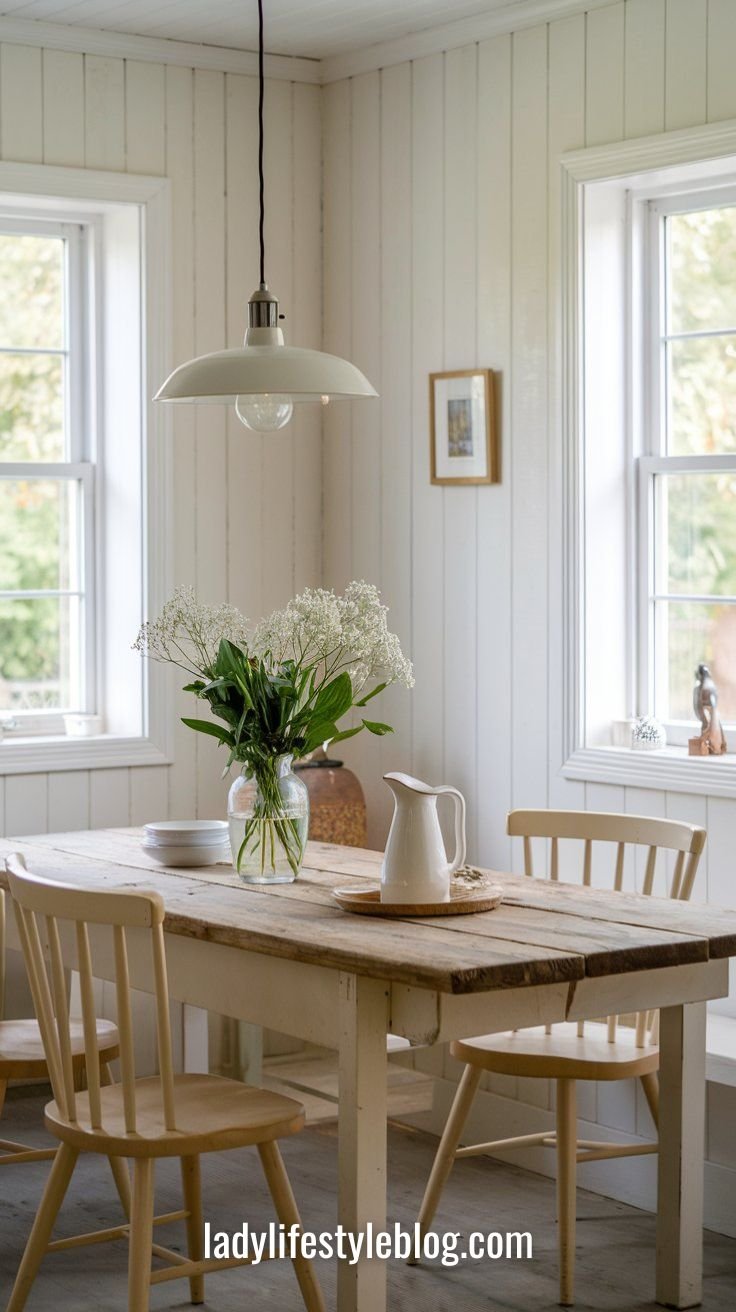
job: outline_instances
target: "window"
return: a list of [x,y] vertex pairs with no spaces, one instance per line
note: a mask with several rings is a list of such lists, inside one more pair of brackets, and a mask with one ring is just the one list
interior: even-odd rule
[[[149,400],[169,368],[169,189],[166,180],[0,161],[0,774],[165,763],[170,760],[171,684],[154,662],[143,662],[130,646],[142,620],[159,610],[170,590],[171,485],[168,414]],[[90,738],[66,736],[63,716],[69,712],[96,716]]]
[[94,565],[95,484],[93,404],[88,394],[94,315],[87,296],[89,252],[88,230],[84,225],[0,216],[0,717],[25,732],[62,732],[62,712],[96,710],[96,679]]
[[692,694],[696,665],[708,663],[719,690],[719,708],[725,721],[736,722],[736,195],[721,193],[704,200],[702,191],[650,202],[644,277],[650,324],[644,454],[638,459],[640,538],[638,712],[651,711],[668,726],[668,741],[683,743],[693,732]]
[[[736,127],[720,124],[572,152],[562,158],[561,359],[560,449],[564,488],[558,519],[563,565],[558,609],[562,652],[561,773],[567,779],[721,797],[736,796],[736,285]],[[717,683],[730,752],[717,758],[690,759],[686,742],[699,728],[692,702],[696,666],[707,662]],[[651,753],[631,750],[632,718],[651,713],[666,724],[667,747]]]

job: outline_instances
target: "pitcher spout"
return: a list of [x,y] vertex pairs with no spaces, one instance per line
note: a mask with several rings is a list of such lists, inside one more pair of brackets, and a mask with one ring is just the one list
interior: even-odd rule
[[403,772],[388,772],[382,777],[396,797],[404,791],[429,796],[437,796],[441,790]]

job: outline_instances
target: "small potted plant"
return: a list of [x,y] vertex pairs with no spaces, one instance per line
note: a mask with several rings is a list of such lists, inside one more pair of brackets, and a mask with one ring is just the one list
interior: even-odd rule
[[239,610],[228,605],[209,607],[197,601],[191,588],[178,589],[155,620],[143,625],[134,645],[143,655],[179,666],[189,677],[185,689],[207,704],[214,719],[182,719],[193,730],[213,736],[229,751],[225,772],[236,762],[241,768],[228,796],[228,817],[234,866],[245,882],[289,882],[297,877],[303,858],[308,829],[308,792],[303,782],[292,770],[293,762],[323,744],[339,742],[365,730],[380,736],[392,731],[390,725],[361,716],[347,728],[338,728],[350,710],[361,710],[391,682],[413,686],[412,665],[402,653],[398,637],[387,629],[387,612],[374,585],[356,580],[340,596],[326,589],[307,589],[251,629]]

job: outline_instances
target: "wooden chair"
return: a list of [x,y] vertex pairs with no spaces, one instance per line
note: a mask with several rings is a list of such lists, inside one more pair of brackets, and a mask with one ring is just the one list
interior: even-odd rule
[[[4,1020],[5,987],[5,893],[0,889],[0,1114],[2,1114],[8,1083],[12,1080],[46,1080],[49,1076],[38,1022],[33,1019]],[[112,1082],[109,1065],[119,1055],[117,1026],[108,1021],[96,1020],[96,1029],[101,1081],[105,1086]],[[37,1149],[12,1141],[0,1139],[0,1167],[17,1163],[52,1159],[57,1151],[56,1147]],[[73,1075],[75,1087],[80,1088],[85,1078],[85,1061],[84,1042],[81,1023],[74,1020],[71,1024],[71,1048]]]
[[[255,1144],[280,1223],[301,1228],[300,1218],[276,1140],[303,1128],[304,1108],[292,1099],[214,1076],[173,1074],[167,978],[163,930],[164,904],[158,893],[91,890],[36,877],[27,871],[22,857],[17,854],[7,860],[10,887],[54,1095],[45,1110],[45,1122],[60,1144],[17,1276],[6,1312],[22,1312],[44,1253],[123,1237],[129,1240],[128,1306],[131,1312],[148,1312],[150,1284],[188,1277],[192,1304],[204,1302],[204,1276],[207,1272],[246,1264],[248,1259],[204,1259],[200,1154]],[[51,1231],[81,1152],[98,1153],[117,1160],[132,1158],[134,1171],[131,1201],[127,1174],[126,1223],[110,1229],[50,1242]],[[122,1084],[103,1085],[100,1079],[92,987],[92,925],[95,942],[109,928],[115,972]],[[156,1009],[159,1077],[135,1078],[127,931],[136,934],[136,950],[150,946]],[[88,1082],[88,1092],[75,1091],[72,1047],[64,980],[62,941],[75,953],[80,985]],[[177,1156],[181,1161],[184,1209],[155,1218],[153,1212],[155,1159]],[[324,1303],[311,1263],[299,1255],[293,1263],[307,1312],[324,1312]],[[152,1226],[185,1219],[189,1258],[153,1242]],[[152,1272],[151,1255],[169,1264]]]
[[[577,1139],[576,1080],[608,1081],[639,1078],[656,1127],[658,1120],[658,1013],[649,1012],[630,1017],[607,1017],[603,1022],[563,1023],[453,1042],[449,1052],[465,1066],[428,1181],[418,1218],[422,1233],[430,1227],[454,1159],[518,1147],[556,1147],[560,1304],[572,1306],[574,1290],[576,1163],[657,1152],[657,1144],[631,1146]],[[673,899],[689,899],[707,834],[701,827],[667,820],[605,813],[524,810],[509,813],[508,834],[523,837],[525,875],[533,877],[532,838],[550,839],[549,879],[558,880],[560,840],[583,840],[583,885],[591,885],[593,843],[616,844],[612,887],[622,891],[627,844],[648,849],[641,892],[652,894],[659,851],[676,852],[669,893]],[[556,1080],[556,1133],[548,1131],[459,1148],[458,1144],[483,1072]]]

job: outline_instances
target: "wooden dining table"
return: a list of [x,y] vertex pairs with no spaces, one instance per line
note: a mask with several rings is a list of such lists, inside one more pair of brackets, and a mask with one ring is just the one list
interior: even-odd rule
[[[493,872],[504,899],[495,911],[451,917],[386,919],[352,915],[337,907],[331,890],[377,881],[382,854],[310,842],[303,870],[294,884],[244,885],[226,864],[200,869],[166,869],[143,853],[140,830],[86,831],[2,840],[0,857],[20,850],[32,871],[92,888],[153,888],[163,895],[170,992],[181,1003],[268,1027],[339,1051],[339,1150],[338,1221],[349,1231],[384,1228],[386,1219],[387,1035],[399,1035],[414,1045],[429,1045],[506,1029],[660,1008],[660,1109],[655,1298],[665,1306],[685,1309],[701,1302],[706,1001],[728,993],[728,958],[736,953],[736,913],[714,907]],[[338,1312],[386,1312],[386,1263],[363,1259],[338,1270]],[[142,932],[129,940],[131,985],[152,992],[152,966]],[[111,980],[115,961],[104,931],[91,928],[95,975]]]

